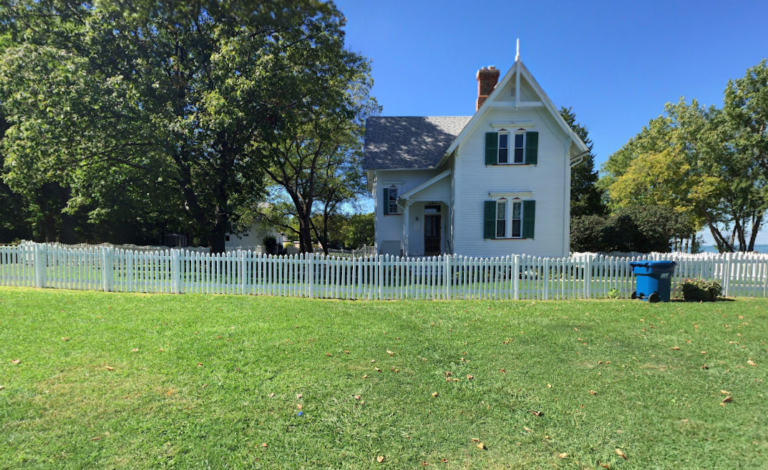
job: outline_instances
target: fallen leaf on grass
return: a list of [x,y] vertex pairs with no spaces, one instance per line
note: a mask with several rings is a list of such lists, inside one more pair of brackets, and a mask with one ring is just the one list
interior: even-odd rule
[[524,430],[528,432],[533,432],[533,430],[526,427],[524,427]]
[[452,375],[452,372],[448,371],[445,372],[445,377],[448,377]]
[[732,394],[730,392],[725,390],[721,390],[721,394],[728,395]]
[[732,396],[726,396],[722,401],[722,403],[728,403],[732,402]]
[[599,465],[603,468],[609,469],[611,468],[609,463],[602,463]]
[[551,389],[552,387],[552,385],[551,384],[547,384],[547,387]]
[[20,359],[16,359],[11,361],[12,364],[20,364],[21,360]]
[[705,364],[701,366],[701,369],[704,370],[708,370],[709,368],[707,364]]
[[506,373],[505,369],[501,368],[503,369],[500,369],[500,373]]
[[707,354],[707,351],[701,351],[701,354]]
[[89,439],[92,441],[97,441],[101,439],[101,437],[100,436],[96,436],[96,437]]
[[376,460],[377,460],[378,463],[383,463],[385,459],[385,457],[383,456],[378,456]]
[[376,362],[375,359],[371,361],[371,363],[375,363]]
[[469,380],[473,380],[475,378],[471,375],[467,375],[467,379]]
[[345,350],[345,354],[350,354],[350,351],[349,350]]
[[114,371],[114,368],[110,366],[106,366],[106,370],[110,371]]
[[354,397],[356,400],[360,400],[361,399],[361,395],[354,395]]
[[63,342],[64,340],[65,342],[69,340],[69,337],[63,337],[61,338]]
[[298,399],[300,399],[304,396],[301,394],[297,394],[296,397]]
[[618,448],[615,450],[617,455],[618,455],[626,460],[628,460],[628,458],[624,452],[620,449]]
[[487,449],[485,445],[481,442],[482,443],[477,444],[477,447],[482,450],[486,450]]
[[139,349],[137,348],[135,348],[130,351],[131,353],[135,353],[139,351]]
[[269,396],[271,398],[275,396],[275,393],[270,393]]
[[199,367],[202,367],[203,365],[203,363],[197,363],[198,368]]
[[395,354],[391,351],[387,350],[387,354],[391,357]]
[[0,391],[4,390],[5,387],[1,385],[0,386]]
[[424,467],[428,466],[428,462],[424,461],[423,463],[422,461],[422,466],[426,466]]
[[381,372],[381,369],[377,367],[376,366],[375,371],[380,372]]
[[675,350],[680,350],[680,348],[676,346],[677,347],[673,347],[670,349]]
[[268,444],[267,443],[263,443],[262,442],[261,447],[266,448],[268,447]]
[[751,359],[747,361],[747,364],[751,366],[757,366],[757,364],[753,361]]
[[302,410],[303,408],[303,404],[297,404],[297,408],[298,410]]
[[557,455],[559,456],[558,457],[562,459],[569,457],[567,453],[561,453]]
[[325,355],[330,357],[331,356],[333,355],[330,353],[325,353]]
[[432,395],[432,397],[436,397],[438,396],[438,392],[433,392]]
[[597,393],[596,391],[592,390],[590,390],[590,394],[592,395],[596,395]]
[[366,379],[370,377],[368,375],[364,375],[363,378],[364,379]]
[[538,411],[530,410],[530,414],[531,413],[535,416],[539,417],[543,415],[543,412]]
[[439,462],[444,463],[448,463],[448,460],[445,458],[444,458]]

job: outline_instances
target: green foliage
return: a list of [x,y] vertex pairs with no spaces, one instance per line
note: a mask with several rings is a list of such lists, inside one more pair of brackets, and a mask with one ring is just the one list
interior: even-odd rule
[[763,223],[768,204],[768,88],[768,68],[764,60],[758,65],[749,69],[743,78],[729,81],[725,93],[723,109],[702,107],[695,99],[689,104],[682,98],[677,104],[666,104],[664,115],[650,121],[649,125],[609,158],[602,167],[604,175],[598,185],[608,191],[612,208],[641,204],[653,204],[665,206],[685,215],[690,223],[691,235],[703,227],[708,227],[720,251],[753,251],[756,237]]
[[[628,301],[335,301],[232,295],[150,295],[0,288],[1,408],[0,462],[4,468],[119,468],[123,469],[192,468],[282,468],[394,469],[437,468],[602,468],[594,462],[620,469],[764,468],[766,455],[753,442],[764,443],[768,371],[764,341],[768,335],[768,303],[765,299],[718,303],[656,304]],[[722,328],[740,315],[745,316],[736,347],[734,328]],[[733,393],[733,403],[722,404],[721,388]],[[480,438],[488,450],[478,449],[472,438]],[[615,454],[616,447],[627,453],[627,461]],[[446,382],[445,371],[458,381]]]
[[374,225],[375,219],[373,212],[366,214],[353,214],[346,218],[345,222],[342,227],[340,237],[344,246],[351,249],[357,249],[366,246],[373,246],[375,237]]
[[263,243],[266,250],[268,254],[278,254],[278,248],[277,239],[273,236],[267,236],[263,238]]
[[612,299],[618,299],[621,297],[621,293],[618,289],[614,288],[610,289],[607,295],[607,298]]
[[[0,34],[12,39],[0,57],[0,102],[10,126],[3,141],[7,171],[4,179],[13,190],[28,195],[46,183],[56,183],[68,191],[65,213],[87,212],[95,222],[115,212],[109,198],[116,193],[143,212],[174,213],[195,237],[201,237],[217,252],[224,250],[224,234],[238,227],[239,208],[260,199],[265,193],[264,173],[276,159],[274,151],[289,136],[305,134],[312,119],[322,115],[340,120],[352,118],[348,104],[352,99],[344,85],[368,63],[360,55],[344,50],[343,17],[333,5],[314,1],[280,2],[205,2],[186,5],[175,2],[144,2],[135,10],[130,3],[87,2],[16,0],[0,11]],[[315,135],[324,136],[328,131],[320,128]]]
[[681,284],[684,300],[688,301],[713,302],[717,300],[722,294],[722,289],[721,285],[718,281],[714,280],[709,281],[704,279],[694,278],[696,279],[687,279]]
[[603,201],[604,191],[597,186],[599,176],[594,164],[595,155],[592,153],[593,143],[588,134],[588,130],[582,125],[576,121],[576,117],[571,108],[562,107],[559,112],[563,118],[589,149],[589,153],[583,157],[583,161],[571,170],[571,209],[570,217],[576,217],[606,214],[607,209]]
[[663,206],[632,206],[616,211],[608,217],[588,216],[573,218],[571,224],[571,250],[575,252],[671,252],[672,239],[681,238],[681,233],[687,233],[688,223],[682,216]]

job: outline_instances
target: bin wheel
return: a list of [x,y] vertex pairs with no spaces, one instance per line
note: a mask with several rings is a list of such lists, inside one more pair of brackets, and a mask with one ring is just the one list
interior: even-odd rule
[[654,303],[656,303],[660,301],[660,297],[658,293],[653,293],[648,297],[649,302]]
[[636,290],[635,292],[634,290],[631,294],[631,299],[633,299],[633,300],[638,298]]

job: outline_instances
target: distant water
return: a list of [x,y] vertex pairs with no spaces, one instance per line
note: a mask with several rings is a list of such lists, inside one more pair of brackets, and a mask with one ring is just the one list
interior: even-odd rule
[[[716,246],[702,246],[701,249],[702,252],[713,253],[718,253],[718,250]],[[753,251],[760,253],[768,253],[768,245],[763,244],[765,245],[755,245],[755,250]]]

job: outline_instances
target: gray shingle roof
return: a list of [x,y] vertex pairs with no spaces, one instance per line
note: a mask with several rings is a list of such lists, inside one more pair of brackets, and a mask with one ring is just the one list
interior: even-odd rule
[[473,116],[443,116],[441,117],[371,117],[366,120],[365,142],[363,168],[367,170],[382,169],[403,169],[434,168],[454,140]]

